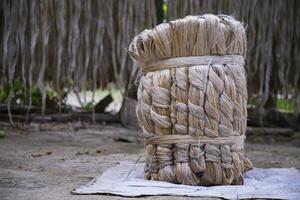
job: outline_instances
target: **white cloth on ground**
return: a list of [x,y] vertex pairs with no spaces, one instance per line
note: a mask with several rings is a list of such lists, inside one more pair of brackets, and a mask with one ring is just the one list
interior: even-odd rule
[[203,186],[191,186],[175,184],[166,182],[145,180],[143,176],[144,163],[139,163],[134,166],[134,162],[130,161],[124,161],[116,166],[108,169],[100,176],[94,179],[86,185],[72,191],[75,194],[110,194],[131,197],[143,196],[160,195],[188,196],[193,197],[218,197],[228,199],[258,198],[289,199],[300,199],[300,171],[294,168],[271,168],[265,169],[255,168],[244,175],[245,176],[244,185],[218,186],[205,187]]

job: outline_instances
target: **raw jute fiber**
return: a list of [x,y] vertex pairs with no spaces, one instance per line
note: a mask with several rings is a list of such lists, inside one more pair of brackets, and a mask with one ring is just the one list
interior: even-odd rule
[[138,90],[138,97],[137,114],[139,122],[145,136],[146,152],[145,178],[150,179],[192,185],[216,185],[243,184],[243,173],[251,168],[252,164],[244,155],[244,143],[247,115],[247,92],[244,65],[244,58],[246,51],[246,37],[244,28],[242,24],[229,16],[208,14],[201,16],[190,16],[156,26],[153,30],[146,30],[135,37],[129,47],[130,56],[141,65],[141,75]]

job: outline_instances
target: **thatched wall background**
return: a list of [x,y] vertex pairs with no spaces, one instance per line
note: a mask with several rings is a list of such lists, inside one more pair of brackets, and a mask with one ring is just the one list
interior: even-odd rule
[[[24,92],[27,98],[25,105],[32,105],[31,94],[34,86],[41,90],[44,109],[46,96],[45,87],[50,85],[60,96],[66,88],[77,92],[84,89],[95,89],[101,87],[105,88],[108,82],[115,82],[123,91],[125,95],[135,90],[133,83],[138,67],[132,62],[127,53],[127,47],[134,35],[146,28],[150,28],[161,22],[166,15],[166,21],[189,15],[197,15],[206,13],[229,14],[244,22],[247,27],[248,43],[247,63],[248,87],[250,101],[255,103],[263,114],[264,108],[275,108],[278,93],[287,99],[291,98],[295,101],[294,111],[298,114],[300,102],[300,54],[299,50],[300,38],[300,2],[295,0],[170,0],[166,2],[161,0],[17,0],[1,0],[0,5],[0,85],[1,91],[7,82],[12,88],[16,80],[21,81]],[[168,12],[163,14],[162,5],[167,2]],[[14,97],[12,89],[9,96]]]
[[0,28],[1,32],[0,71],[0,84],[2,88],[5,82],[9,82],[12,88],[16,78],[21,79],[25,92],[29,99],[27,103],[31,105],[31,89],[35,87],[39,88],[42,94],[43,108],[45,104],[45,88],[48,84],[61,95],[63,89],[68,88],[78,91],[85,89],[95,89],[101,87],[106,87],[107,82],[115,82],[126,90],[129,86],[136,71],[136,67],[129,58],[126,50],[132,38],[138,33],[147,27],[153,27],[156,23],[156,12],[155,1],[141,0],[101,0],[97,1],[93,0],[20,0],[16,1],[4,0],[0,2]]

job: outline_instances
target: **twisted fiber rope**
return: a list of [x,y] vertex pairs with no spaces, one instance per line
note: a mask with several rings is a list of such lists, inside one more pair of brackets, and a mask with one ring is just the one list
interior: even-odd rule
[[[137,114],[140,125],[143,129],[143,132],[146,138],[150,135],[153,135],[155,131],[154,127],[154,123],[151,116],[152,95],[151,91],[152,85],[152,73],[148,73],[148,74],[142,77],[140,87],[139,85],[138,94],[138,100],[139,98],[137,109]],[[157,156],[156,157],[156,152],[157,148],[156,145],[147,145],[146,150],[146,163],[144,171],[145,171],[145,178],[147,179],[158,180],[158,169],[159,171]]]
[[[159,135],[168,135],[172,134],[172,126],[170,118],[170,95],[171,81],[170,70],[161,70],[153,74],[153,86],[152,91],[153,97],[152,104],[153,106],[151,112],[151,116],[155,123],[155,133]],[[172,144],[158,144],[157,147],[157,154],[159,166],[159,180],[172,182],[175,181],[174,167],[173,164],[174,162],[172,156],[173,152],[172,151]]]
[[166,59],[152,62],[145,63],[143,66],[143,72],[148,72],[160,70],[163,68],[164,69],[176,68],[193,65],[205,65],[208,63],[213,64],[222,63],[233,64],[233,65],[237,64],[244,65],[244,60],[243,56],[237,55],[226,55],[220,56],[216,55],[214,56],[197,56],[179,57]]
[[146,139],[146,153],[145,178],[155,180],[159,180],[191,185],[243,184],[243,173],[251,168],[253,164],[244,155],[243,143],[245,135],[247,110],[246,109],[247,97],[246,82],[243,57],[246,50],[246,39],[243,26],[237,21],[228,16],[202,15],[204,16],[192,16],[159,25],[152,30],[147,30],[135,37],[129,48],[129,52],[133,59],[139,62],[144,74],[141,78],[138,91],[138,97],[137,114]]

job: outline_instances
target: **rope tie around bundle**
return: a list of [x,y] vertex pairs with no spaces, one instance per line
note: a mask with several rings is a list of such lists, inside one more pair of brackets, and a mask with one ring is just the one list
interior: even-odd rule
[[238,64],[240,65],[244,65],[244,60],[243,56],[237,55],[225,55],[221,56],[197,56],[179,57],[171,58],[152,62],[146,63],[142,68],[142,72],[145,73],[164,69],[168,69],[181,67],[185,67],[199,65],[206,65],[211,64],[209,65],[220,64],[229,64],[234,65]]
[[145,137],[146,152],[145,179],[165,181],[191,185],[218,185],[243,184],[243,174],[252,167],[251,161],[244,156],[244,144],[247,115],[247,93],[244,61],[246,50],[246,37],[245,30],[242,24],[229,16],[223,15],[218,16],[209,14],[201,16],[190,16],[156,26],[153,30],[146,30],[135,37],[129,47],[129,54],[141,67],[141,75],[138,90],[137,116]]

